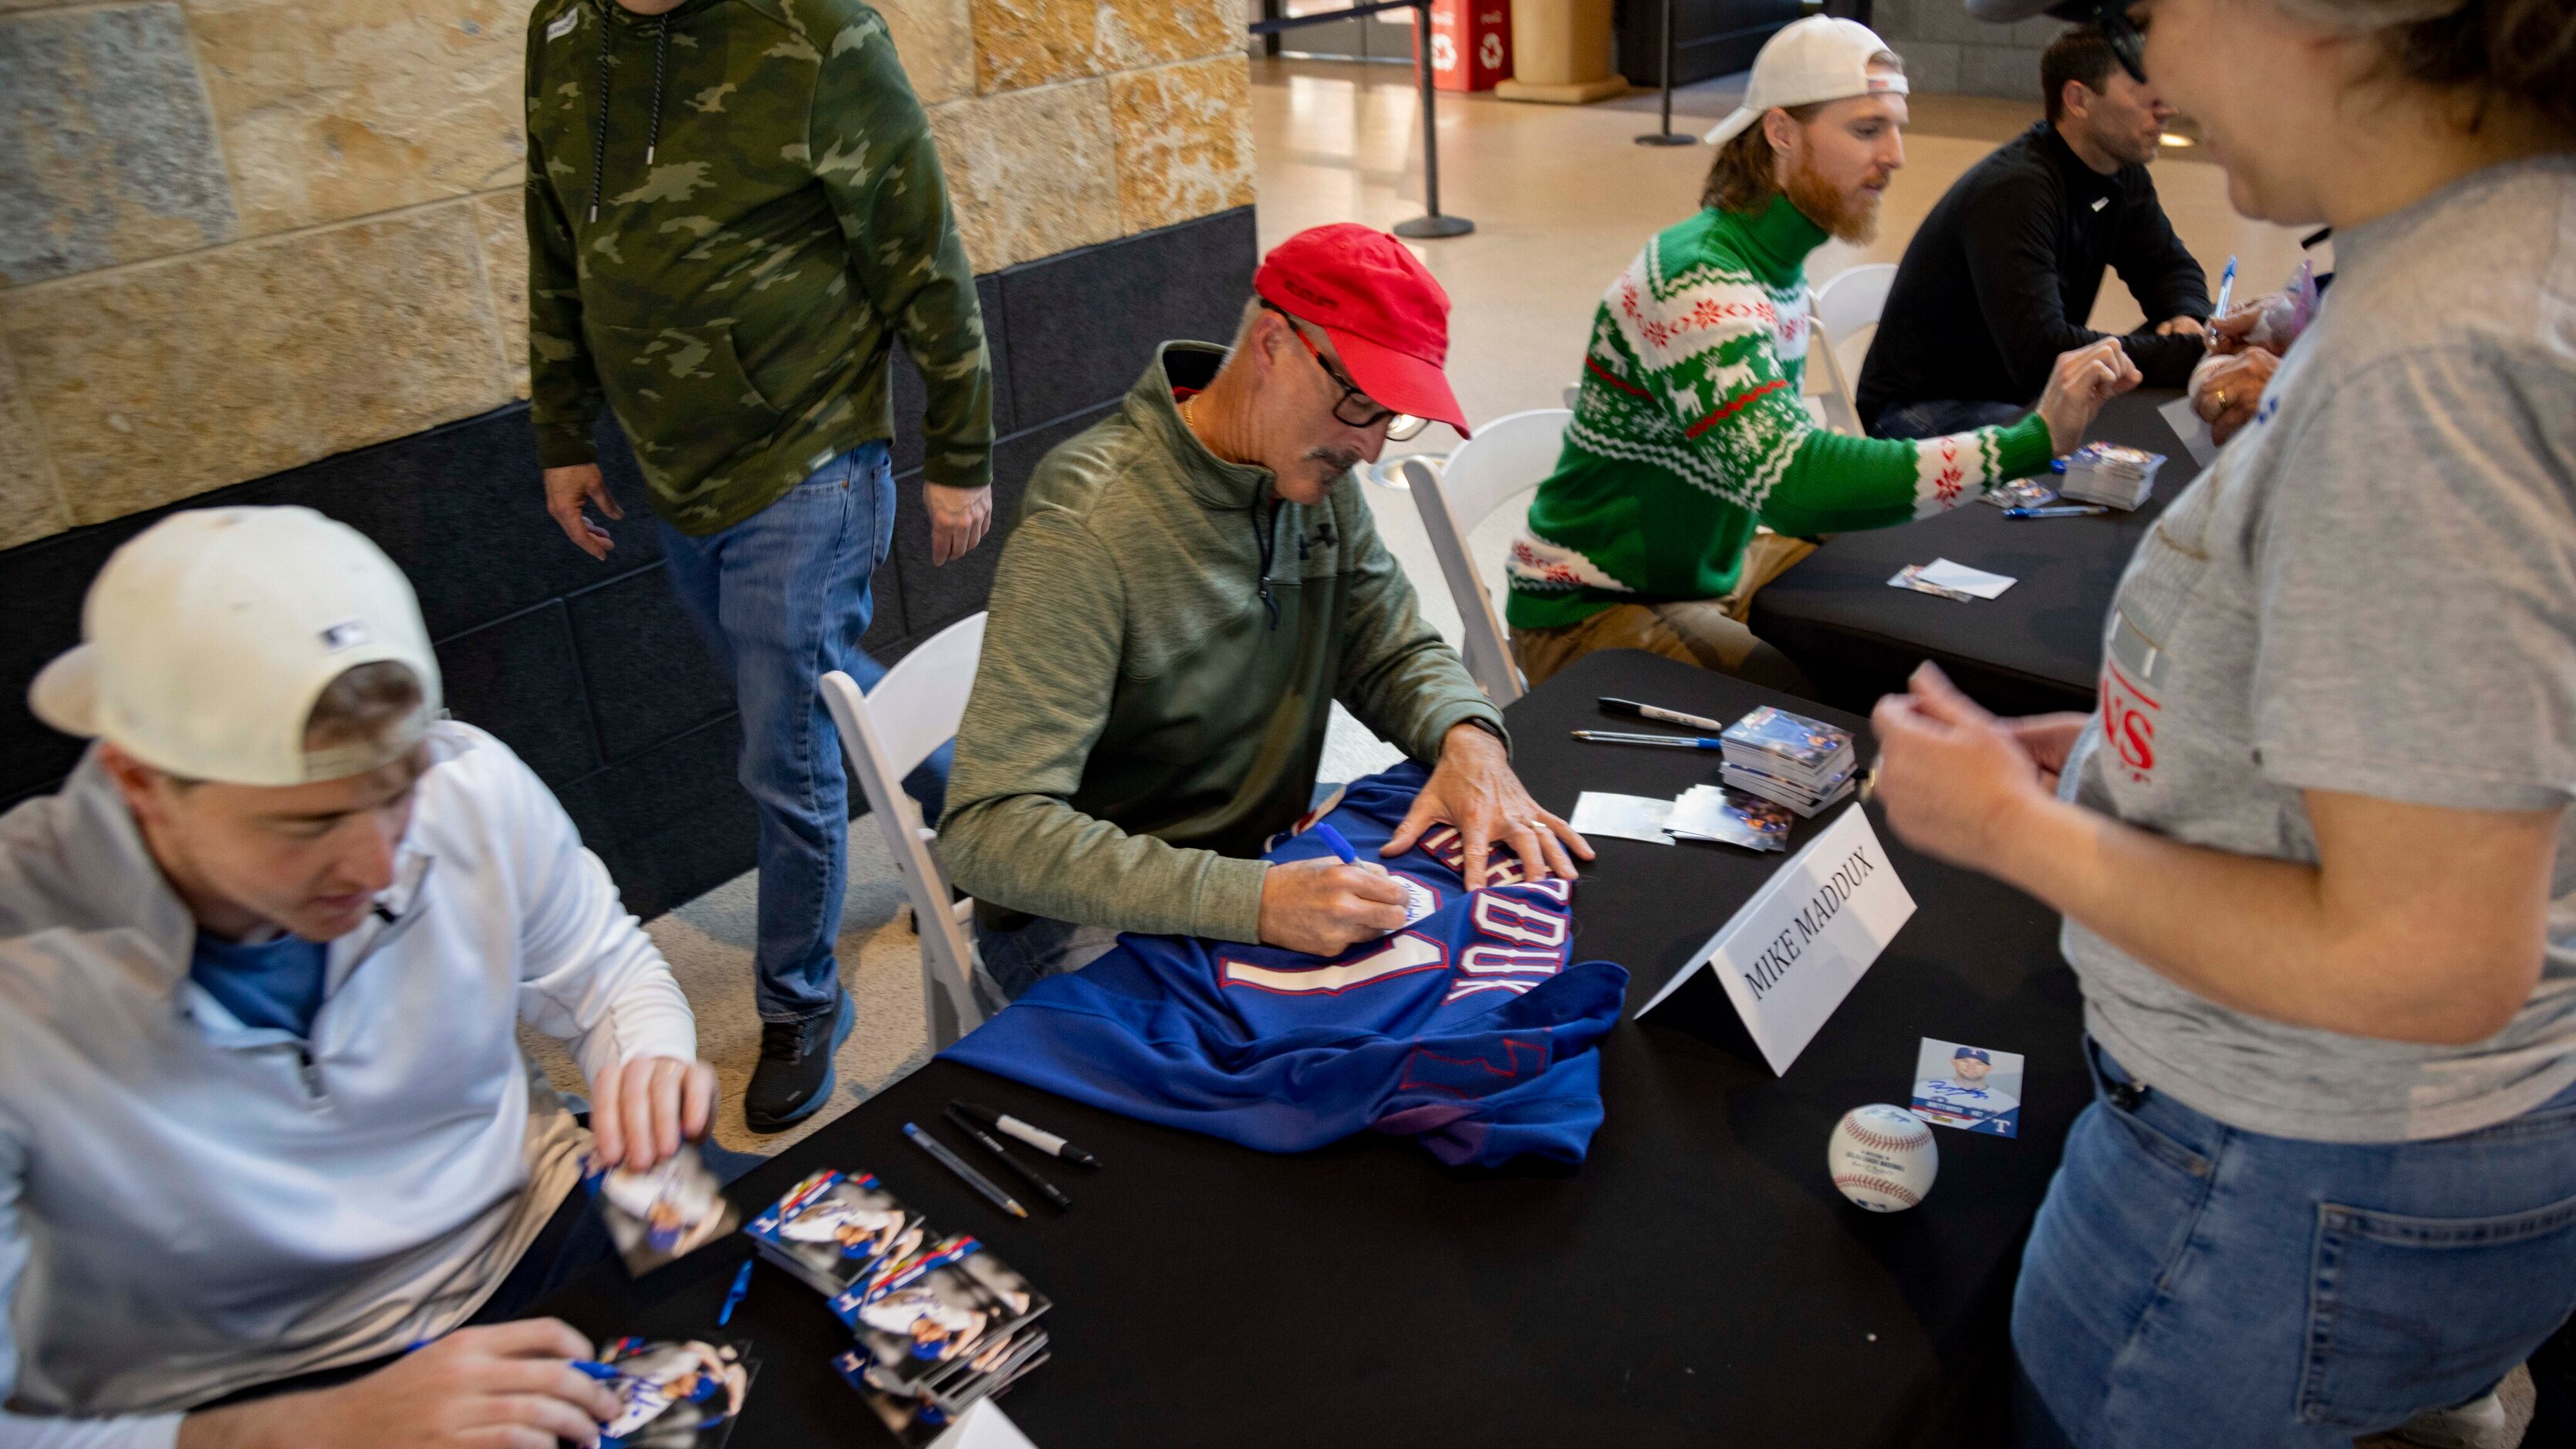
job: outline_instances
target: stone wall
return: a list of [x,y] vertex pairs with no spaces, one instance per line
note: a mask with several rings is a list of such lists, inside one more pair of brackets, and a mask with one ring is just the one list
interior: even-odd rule
[[[526,394],[524,238],[521,227],[523,0],[161,0],[138,4],[0,0],[0,550],[488,412]],[[970,257],[979,274],[1250,204],[1254,188],[1240,0],[878,0],[933,124]]]
[[1911,88],[1918,91],[1989,96],[2040,102],[2039,56],[2068,22],[2044,16],[2009,25],[1991,24],[1969,16],[1961,0],[1872,0],[1868,23],[1904,58]]

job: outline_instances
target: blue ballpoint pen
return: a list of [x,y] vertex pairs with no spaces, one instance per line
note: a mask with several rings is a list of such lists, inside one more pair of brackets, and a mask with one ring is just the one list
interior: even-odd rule
[[1355,848],[1329,823],[1320,822],[1312,827],[1312,832],[1345,864],[1359,864]]
[[1717,738],[1694,737],[1584,730],[1570,731],[1573,738],[1589,742],[1654,746],[1703,750],[1722,750],[1723,742]]
[[719,1327],[726,1326],[747,1293],[753,1273],[753,1260],[746,1260],[742,1265],[725,1298],[716,1321]]
[[2002,515],[2008,519],[2030,519],[2102,515],[2110,510],[2105,505],[2048,505],[2035,507],[2019,506],[2005,509]]
[[2213,345],[2216,337],[2214,323],[2227,313],[2237,272],[2238,258],[2231,253],[2223,269],[2221,285],[2211,313],[2212,327],[2206,335],[2206,342]]

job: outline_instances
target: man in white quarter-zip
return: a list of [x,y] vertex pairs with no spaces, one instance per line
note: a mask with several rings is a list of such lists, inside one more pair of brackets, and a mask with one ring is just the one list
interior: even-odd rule
[[[229,508],[175,513],[117,550],[89,590],[82,642],[38,675],[29,702],[47,724],[96,741],[61,790],[0,815],[0,1449],[229,1449],[288,1445],[593,1444],[615,1405],[571,1364],[590,1349],[561,1322],[517,1318],[599,1236],[575,1187],[582,1153],[646,1168],[706,1129],[714,1088],[684,995],[547,788],[493,736],[442,717],[438,668],[411,588],[393,563],[356,531],[300,508]],[[588,1078],[594,1115],[586,1133],[518,1048],[520,1023],[566,1041]],[[214,1406],[259,1384],[349,1369],[333,1386]]]

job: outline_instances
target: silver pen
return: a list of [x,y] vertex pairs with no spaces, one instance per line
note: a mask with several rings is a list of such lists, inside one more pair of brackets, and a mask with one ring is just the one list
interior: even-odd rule
[[905,1122],[902,1128],[905,1135],[987,1199],[1016,1218],[1028,1218],[1028,1212],[997,1185],[913,1123]]
[[1669,747],[1703,750],[1718,750],[1722,748],[1722,740],[1711,738],[1584,730],[1578,729],[1570,732],[1573,738],[1588,742]]

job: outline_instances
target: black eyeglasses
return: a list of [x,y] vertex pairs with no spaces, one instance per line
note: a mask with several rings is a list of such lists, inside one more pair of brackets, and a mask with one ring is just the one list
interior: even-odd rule
[[2105,0],[2094,17],[2094,25],[2103,36],[2122,68],[2137,82],[2145,84],[2147,77],[2143,63],[2144,29],[2129,18],[2127,0]]
[[1266,299],[1260,304],[1264,309],[1278,313],[1333,383],[1342,388],[1333,408],[1334,417],[1345,425],[1364,430],[1385,423],[1389,441],[1404,441],[1418,435],[1427,424],[1427,420],[1383,407],[1371,398],[1327,358],[1305,334],[1297,319]]

